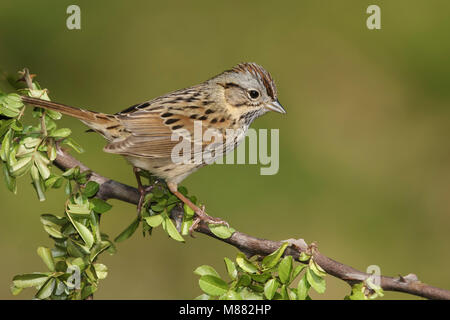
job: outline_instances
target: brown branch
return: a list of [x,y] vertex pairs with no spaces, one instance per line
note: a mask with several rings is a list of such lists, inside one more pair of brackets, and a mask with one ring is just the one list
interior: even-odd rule
[[[371,274],[359,271],[351,267],[329,258],[321,254],[314,245],[308,246],[301,240],[296,240],[291,246],[286,249],[285,254],[293,256],[294,259],[298,260],[301,252],[312,253],[313,259],[329,274],[346,282],[351,285],[365,280],[371,276]],[[379,285],[386,291],[393,291],[402,292],[430,299],[443,299],[450,300],[450,291],[430,286],[419,281],[415,275],[411,274],[405,276],[394,277],[381,276]],[[200,224],[195,231],[227,243],[237,248],[249,256],[258,255],[264,256],[271,253],[281,246],[282,241],[275,241],[257,238],[237,231],[233,233],[231,237],[227,239],[222,239],[215,236],[205,224]],[[92,172],[90,179],[100,184],[100,187],[97,195],[105,200],[110,199],[116,199],[133,204],[137,204],[139,200],[139,194],[137,189],[100,175],[98,173]],[[65,151],[59,148],[57,152],[57,157],[54,164],[63,171],[78,166],[83,171],[90,169]],[[176,213],[174,215],[178,215],[181,213]]]

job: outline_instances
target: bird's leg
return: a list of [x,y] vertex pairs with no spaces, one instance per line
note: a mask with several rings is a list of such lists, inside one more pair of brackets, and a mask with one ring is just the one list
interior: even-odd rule
[[137,181],[138,189],[140,196],[137,207],[137,213],[140,218],[140,216],[141,212],[144,201],[146,194],[150,192],[152,190],[153,186],[154,185],[147,186],[143,186],[141,180],[139,173],[141,169],[137,168],[138,167],[133,167],[133,171],[135,175]]
[[189,232],[192,237],[193,232],[199,224],[202,221],[209,224],[220,224],[225,225],[229,228],[229,224],[225,221],[223,219],[209,216],[205,211],[203,205],[200,209],[186,197],[178,191],[177,185],[173,183],[167,183],[169,189],[173,194],[194,211],[196,216],[193,223],[189,229]]

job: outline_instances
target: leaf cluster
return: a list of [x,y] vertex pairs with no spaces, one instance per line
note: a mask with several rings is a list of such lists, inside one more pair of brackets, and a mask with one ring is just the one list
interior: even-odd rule
[[[302,263],[294,263],[292,256],[288,255],[283,256],[286,249],[290,245],[286,241],[275,251],[261,260],[249,259],[241,252],[238,253],[234,262],[228,258],[224,258],[226,268],[230,281],[223,280],[219,274],[213,267],[206,265],[200,266],[193,272],[200,276],[199,285],[203,292],[205,292],[196,299],[253,300],[304,300],[311,299],[309,295],[309,291],[311,287],[319,293],[323,293],[326,288],[324,277],[326,273],[314,260],[312,256],[305,254],[301,256]],[[296,285],[293,283],[298,280]]]
[[[51,187],[55,188],[59,187],[62,180],[51,172],[51,163],[57,158],[57,144],[64,144],[70,146],[78,152],[83,152],[82,148],[70,137],[71,130],[67,128],[58,128],[56,123],[61,117],[61,113],[40,108],[33,108],[32,116],[40,120],[35,124],[24,124],[22,120],[25,108],[19,95],[15,93],[7,94],[0,92],[0,156],[5,183],[10,191],[17,193],[17,178],[29,174],[40,202],[45,200],[45,191]],[[46,90],[42,90],[37,83],[33,83],[33,89],[22,89],[23,93],[33,97],[49,100]]]
[[[37,251],[47,267],[49,272],[16,275],[13,279],[12,293],[19,294],[23,288],[34,287],[38,290],[35,297],[39,299],[84,299],[93,294],[97,289],[99,280],[104,279],[107,274],[107,266],[97,262],[98,255],[104,251],[115,253],[115,247],[106,234],[101,233],[99,227],[100,215],[110,210],[111,206],[103,200],[93,197],[99,188],[97,183],[90,181],[85,185],[80,187],[78,191],[70,195],[65,206],[64,216],[57,216],[50,214],[41,215],[41,222],[45,230],[54,242],[54,248],[39,247]],[[64,175],[68,174],[67,170]]]
[[[149,180],[149,185],[153,187],[147,194],[143,205],[144,209],[132,222],[128,227],[115,238],[116,242],[124,241],[133,235],[141,223],[143,235],[151,235],[153,229],[161,226],[170,238],[180,242],[185,242],[184,236],[189,235],[189,230],[193,223],[195,214],[193,210],[188,206],[184,204],[174,195],[170,193],[166,185],[152,176],[146,176]],[[225,239],[231,236],[235,230],[226,226],[210,224],[209,228],[216,236]],[[180,220],[180,223],[177,227],[171,216],[171,212],[176,206],[183,207],[183,216]],[[186,197],[190,199],[192,203],[199,205],[197,198],[194,196],[189,196],[186,187],[180,186],[178,191]]]
[[[6,94],[0,91],[0,161],[6,185],[10,191],[17,193],[17,178],[29,174],[39,200],[44,201],[47,189],[63,187],[68,198],[65,204],[63,217],[50,214],[41,215],[41,223],[55,245],[52,249],[42,246],[36,250],[49,271],[16,275],[13,279],[11,290],[14,295],[18,294],[25,288],[33,287],[37,290],[35,298],[40,299],[85,299],[97,290],[99,280],[107,276],[107,266],[97,262],[98,255],[104,251],[115,252],[115,247],[106,234],[100,232],[100,216],[112,208],[104,201],[95,197],[99,187],[97,183],[89,180],[89,172],[81,172],[78,167],[72,168],[61,174],[52,173],[51,166],[57,155],[57,146],[63,144],[68,145],[78,152],[83,152],[82,148],[70,138],[71,131],[67,128],[58,128],[56,123],[61,117],[60,113],[35,107],[32,112],[35,123],[25,124],[22,117],[26,107],[17,93]],[[37,82],[32,82],[32,88],[22,89],[19,93],[48,100],[47,90],[41,89]]]

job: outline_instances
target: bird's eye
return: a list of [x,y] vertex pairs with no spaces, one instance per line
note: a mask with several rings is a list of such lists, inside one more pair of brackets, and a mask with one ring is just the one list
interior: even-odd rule
[[259,93],[257,90],[249,90],[248,92],[249,96],[251,99],[255,99],[259,97],[260,94]]

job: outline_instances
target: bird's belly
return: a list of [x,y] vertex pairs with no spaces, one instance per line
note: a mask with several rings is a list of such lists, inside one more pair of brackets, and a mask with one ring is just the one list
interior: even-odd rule
[[184,163],[174,163],[170,158],[160,159],[153,159],[138,157],[130,156],[126,156],[126,158],[133,166],[147,171],[158,177],[163,179],[167,182],[172,182],[178,184],[189,175],[206,164]]

